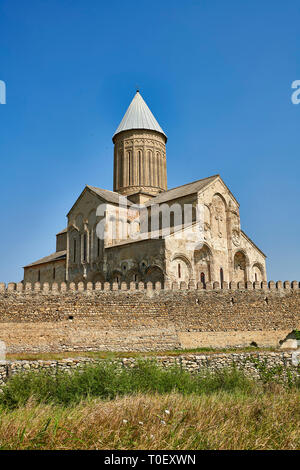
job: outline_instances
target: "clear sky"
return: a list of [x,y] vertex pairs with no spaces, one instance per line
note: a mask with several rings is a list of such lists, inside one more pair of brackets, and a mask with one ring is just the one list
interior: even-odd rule
[[300,78],[300,1],[254,0],[250,1],[198,0],[105,1],[93,0],[0,0],[0,80],[6,81],[7,103],[0,106],[0,191],[1,213],[0,250],[0,282],[18,281],[22,279],[22,266],[55,251],[55,234],[66,226],[66,214],[86,184],[112,190],[113,152],[112,137],[138,86],[145,100],[167,135],[168,186],[172,187],[219,173],[240,203],[242,228],[267,255],[268,279],[300,280],[299,153],[300,106],[291,103],[291,83]]

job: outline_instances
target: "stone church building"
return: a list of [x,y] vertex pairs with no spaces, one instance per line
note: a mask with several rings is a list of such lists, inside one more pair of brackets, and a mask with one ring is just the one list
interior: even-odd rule
[[167,186],[166,146],[167,136],[159,125],[139,92],[137,92],[113,137],[114,151],[114,174],[113,191],[87,185],[77,199],[67,215],[67,227],[56,235],[56,252],[24,267],[24,282],[117,282],[172,282],[202,282],[204,286],[207,281],[229,282],[266,281],[265,255],[241,229],[238,202],[219,175],[215,175],[170,189]]

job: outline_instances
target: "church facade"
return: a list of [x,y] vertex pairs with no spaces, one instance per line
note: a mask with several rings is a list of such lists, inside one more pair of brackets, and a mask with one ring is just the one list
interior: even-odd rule
[[162,282],[196,282],[205,284],[210,281],[261,282],[267,280],[265,255],[245,233],[241,228],[238,202],[219,175],[215,175],[171,189],[167,188],[166,142],[167,138],[139,92],[137,92],[113,137],[114,151],[114,174],[113,191],[87,185],[67,215],[67,227],[56,235],[56,252],[24,267],[24,282],[119,282]]

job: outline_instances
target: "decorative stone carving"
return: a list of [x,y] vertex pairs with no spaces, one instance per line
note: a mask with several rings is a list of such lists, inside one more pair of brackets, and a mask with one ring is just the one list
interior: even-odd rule
[[239,246],[240,244],[240,231],[236,230],[233,230],[232,235],[232,241],[235,246]]
[[215,217],[216,220],[218,225],[218,235],[221,239],[223,235],[221,228],[223,220],[222,216],[222,212],[220,208],[216,208],[217,215]]

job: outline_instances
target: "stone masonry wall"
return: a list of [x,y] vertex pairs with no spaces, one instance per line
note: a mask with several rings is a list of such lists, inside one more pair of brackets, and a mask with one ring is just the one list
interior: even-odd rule
[[161,289],[158,282],[154,289],[151,283],[146,286],[131,284],[129,289],[123,283],[119,289],[118,284],[77,284],[45,285],[18,284],[0,285],[0,340],[5,341],[8,352],[44,352],[93,350],[130,351],[160,351],[174,349],[204,347],[224,347],[248,346],[254,342],[259,346],[277,346],[294,329],[300,329],[300,291],[298,282],[271,283],[251,283],[219,287],[218,282],[213,285],[207,284],[206,289],[194,285],[169,286],[166,282],[165,289]]
[[[259,370],[262,365],[267,372],[273,370],[274,376],[284,380],[287,376],[287,370],[294,377],[300,377],[300,351],[293,352],[272,352],[250,353],[195,354],[182,355],[178,356],[158,356],[153,359],[160,365],[167,368],[176,365],[190,372],[195,373],[209,371],[214,372],[226,368],[232,368],[233,366],[242,371],[249,377],[257,379],[263,378]],[[68,371],[80,368],[86,365],[104,361],[100,359],[81,358],[71,359],[44,361],[6,361],[0,362],[0,386],[1,388],[12,375],[19,373],[23,373],[27,371],[48,371],[52,373],[64,370]],[[127,357],[127,358],[111,360],[123,367],[134,367],[139,359]]]

